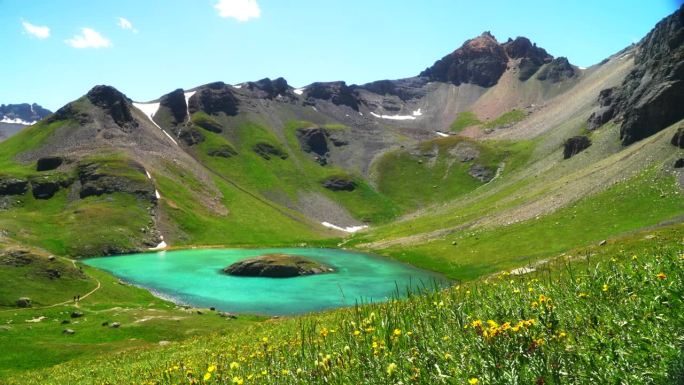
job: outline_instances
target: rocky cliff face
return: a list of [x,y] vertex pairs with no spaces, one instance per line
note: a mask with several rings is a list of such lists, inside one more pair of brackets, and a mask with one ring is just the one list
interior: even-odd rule
[[232,87],[222,82],[217,82],[203,86],[190,98],[188,107],[191,115],[198,111],[203,111],[209,114],[217,114],[221,112],[231,116],[237,115],[238,111],[239,100],[233,93]]
[[621,122],[620,135],[623,145],[628,145],[656,133],[684,117],[684,43],[684,5],[678,11],[660,22],[654,28],[637,46],[634,58],[635,66],[618,87],[603,90],[599,96],[599,107],[589,118],[589,129],[595,129],[612,119]]

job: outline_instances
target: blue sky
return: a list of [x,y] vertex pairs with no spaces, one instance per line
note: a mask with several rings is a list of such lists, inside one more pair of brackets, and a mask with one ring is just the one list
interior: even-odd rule
[[676,10],[681,0],[570,1],[566,2],[533,1],[387,0],[119,0],[115,1],[71,0],[0,0],[0,46],[4,50],[0,63],[0,103],[36,102],[54,110],[85,93],[95,84],[111,84],[137,101],[151,100],[176,88],[188,88],[219,80],[231,83],[284,76],[292,86],[302,86],[315,81],[343,80],[359,84],[374,80],[413,76],[459,46],[467,39],[489,30],[501,41],[520,35],[528,37],[555,56],[567,56],[574,65],[589,66],[643,37],[660,19]]

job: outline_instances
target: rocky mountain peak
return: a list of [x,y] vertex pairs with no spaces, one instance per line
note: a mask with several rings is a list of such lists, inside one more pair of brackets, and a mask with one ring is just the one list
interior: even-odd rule
[[217,114],[221,112],[233,116],[238,114],[239,99],[234,94],[233,87],[222,82],[215,82],[199,87],[194,95],[189,99],[188,108],[191,114],[199,111],[203,111],[209,114]]
[[160,102],[160,106],[168,108],[171,113],[173,120],[173,124],[177,125],[184,122],[187,116],[187,109],[184,90],[182,89],[177,89],[161,97]]
[[245,85],[248,89],[259,94],[256,96],[272,99],[280,95],[286,95],[290,87],[285,79],[281,77],[273,80],[269,78],[265,78],[254,82],[249,82]]
[[116,124],[124,130],[130,129],[139,126],[131,112],[131,100],[115,88],[107,85],[99,85],[94,87],[86,94],[86,98],[94,105],[100,108],[110,115]]

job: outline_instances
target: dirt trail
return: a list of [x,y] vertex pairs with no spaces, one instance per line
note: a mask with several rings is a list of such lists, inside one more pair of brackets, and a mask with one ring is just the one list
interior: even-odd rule
[[[70,304],[74,304],[76,308],[79,307],[79,302],[76,302],[72,299],[53,304],[37,307],[15,308],[10,309],[0,310],[0,312],[19,311],[24,310],[39,310],[57,307],[57,306],[61,306]],[[84,295],[79,298],[82,300],[94,293],[101,288],[101,282],[97,278],[90,276],[96,283],[96,287]],[[77,268],[76,261],[72,259],[71,262],[75,268]]]

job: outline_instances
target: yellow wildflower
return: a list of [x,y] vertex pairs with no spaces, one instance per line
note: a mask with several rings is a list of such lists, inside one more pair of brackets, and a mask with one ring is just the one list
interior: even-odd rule
[[660,280],[664,280],[668,277],[662,272],[661,272],[655,276]]
[[232,382],[234,384],[238,385],[242,385],[244,384],[244,380],[240,377],[233,377]]
[[238,362],[232,361],[234,362],[231,362],[229,366],[231,370],[235,370],[236,369],[240,367],[238,366],[240,366]]
[[479,380],[476,378],[471,378],[468,380],[468,384],[473,385],[479,384]]
[[393,335],[397,337],[401,336],[402,332],[401,329],[395,328],[393,332]]
[[391,377],[397,368],[397,365],[394,363],[390,363],[387,368],[387,374]]
[[603,293],[604,292],[608,291],[608,286],[607,284],[603,284],[602,289]]
[[207,372],[208,373],[205,373],[203,377],[204,381],[208,381],[211,377],[212,376],[211,373]]

